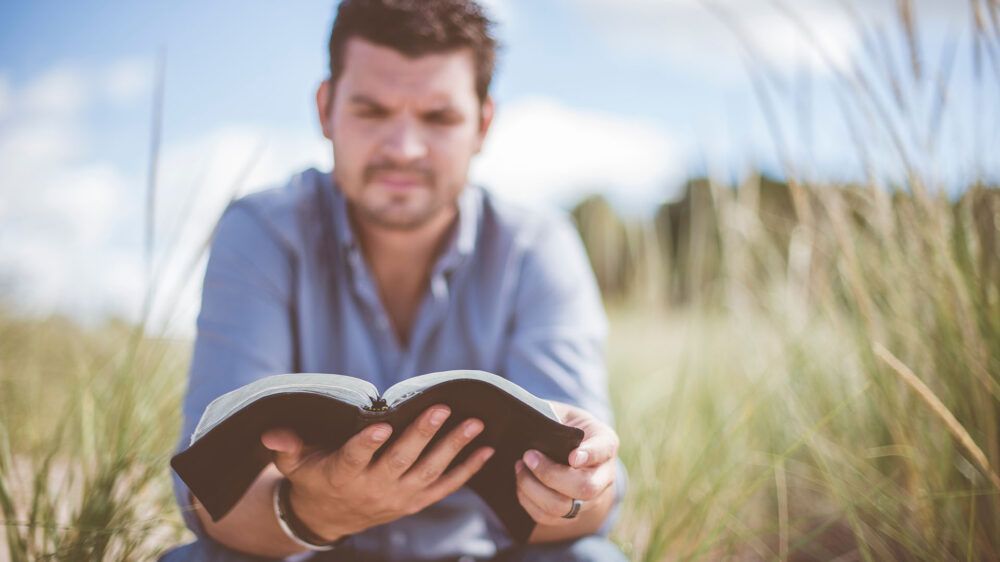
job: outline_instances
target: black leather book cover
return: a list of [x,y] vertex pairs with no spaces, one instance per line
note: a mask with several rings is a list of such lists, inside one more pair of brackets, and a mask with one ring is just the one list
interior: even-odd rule
[[583,430],[561,424],[492,384],[480,380],[458,379],[436,384],[388,409],[362,407],[328,396],[302,391],[286,392],[265,396],[248,404],[202,435],[186,449],[173,457],[170,464],[215,521],[220,519],[237,503],[265,466],[271,462],[271,452],[260,443],[260,435],[270,428],[287,427],[295,431],[307,445],[334,451],[366,425],[379,422],[389,423],[394,428],[391,438],[379,451],[384,450],[421,413],[434,404],[447,404],[453,411],[432,442],[466,419],[474,417],[484,421],[484,429],[452,462],[453,467],[481,446],[492,446],[496,452],[479,472],[467,483],[491,508],[507,528],[513,540],[524,542],[536,525],[517,500],[514,464],[529,448],[539,450],[557,462],[568,465],[568,454],[582,442]]

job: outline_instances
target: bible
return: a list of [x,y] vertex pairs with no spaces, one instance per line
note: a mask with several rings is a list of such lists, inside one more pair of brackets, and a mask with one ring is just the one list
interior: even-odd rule
[[205,410],[193,434],[189,446],[174,456],[170,464],[215,521],[221,518],[235,505],[267,464],[271,463],[271,453],[260,441],[260,435],[269,428],[286,427],[296,432],[306,445],[333,451],[366,426],[381,421],[393,426],[392,435],[379,451],[383,451],[418,415],[434,404],[447,404],[452,412],[431,443],[467,418],[476,417],[484,423],[484,430],[453,460],[453,467],[481,446],[492,446],[496,452],[466,484],[490,506],[515,540],[525,542],[536,525],[517,500],[514,464],[528,449],[539,450],[557,462],[568,465],[568,454],[582,442],[583,430],[562,424],[549,402],[535,396],[507,379],[483,371],[457,370],[422,375],[399,382],[382,393],[368,381],[342,375],[308,373],[273,375],[243,386],[214,400]]

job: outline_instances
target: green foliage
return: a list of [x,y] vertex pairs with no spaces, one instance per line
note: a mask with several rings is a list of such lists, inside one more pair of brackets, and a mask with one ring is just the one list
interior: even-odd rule
[[[735,191],[719,188],[712,199],[720,230],[716,251],[722,269],[712,282],[714,301],[657,311],[615,310],[609,359],[624,460],[631,474],[629,506],[616,535],[634,559],[692,558],[821,559],[991,560],[1000,558],[1000,303],[995,251],[1000,233],[979,210],[999,196],[996,191],[972,190],[956,204],[939,197],[921,202],[912,196],[833,188],[811,189],[812,224],[799,223],[790,233],[785,252],[780,252],[743,190],[757,188],[750,181]],[[918,378],[933,397],[922,396],[899,370],[874,351],[880,343]]]
[[[992,480],[1000,466],[1000,274],[996,225],[997,191],[974,189],[958,202],[858,189],[808,188],[813,223],[797,222],[779,237],[754,204],[757,185],[754,178],[735,189],[712,187],[709,211],[717,228],[712,299],[639,307],[627,296],[612,308],[612,337],[608,348],[613,397],[631,487],[615,537],[633,559],[832,559],[990,560],[1000,557],[1000,495]],[[9,559],[147,559],[186,538],[171,496],[167,461],[177,438],[188,345],[155,339],[118,324],[84,330],[64,320],[30,321],[0,314],[0,504]],[[911,369],[961,426],[956,431],[939,407],[925,399],[872,348],[878,342]],[[956,436],[964,431],[982,455],[983,461]]]
[[[683,200],[662,206],[649,222],[625,222],[599,197],[585,201],[573,212],[602,287],[613,310],[608,354],[612,394],[630,487],[615,537],[631,559],[1000,560],[1000,194],[982,185],[971,186],[957,202],[934,194],[935,179],[913,165],[933,161],[947,98],[951,58],[932,69],[919,54],[909,0],[898,1],[900,38],[858,19],[856,32],[867,38],[865,58],[848,70],[834,67],[843,113],[869,177],[866,185],[837,187],[807,181],[794,169],[777,115],[770,72],[749,68],[788,182],[754,176],[732,187],[704,177],[690,182]],[[178,431],[188,346],[156,339],[119,324],[84,330],[64,320],[21,321],[0,309],[0,529],[11,561],[46,559],[99,560],[149,559],[185,537],[170,491],[168,462]],[[973,48],[979,80],[1000,79],[1000,5],[973,0]],[[904,44],[913,70],[901,75],[886,45]],[[707,5],[741,36],[718,2]]]
[[123,560],[148,559],[180,539],[182,528],[171,494],[167,462],[178,433],[186,346],[149,339],[118,324],[86,331],[64,320],[28,321],[1,315],[0,324],[0,502],[7,555],[11,561],[48,559],[73,560]]
[[[802,102],[782,96],[781,77],[761,66],[752,45],[746,45],[751,76],[787,180],[783,183],[752,176],[734,187],[706,178],[690,182],[683,200],[663,206],[654,219],[656,247],[643,253],[646,270],[662,271],[661,282],[639,310],[626,306],[615,310],[609,359],[624,460],[633,484],[616,537],[633,559],[1000,560],[1000,192],[978,182],[950,201],[932,170],[949,92],[950,66],[956,52],[946,46],[937,69],[922,58],[910,1],[897,2],[899,25],[895,35],[853,13],[857,32],[878,47],[846,69],[830,65],[842,112],[868,176],[864,186],[825,186],[797,170],[785,136],[797,123],[782,123],[774,106]],[[971,1],[973,60],[1000,61],[1000,5]],[[993,92],[1000,73],[977,72],[977,89]],[[903,45],[911,70],[899,69],[889,45]],[[741,37],[739,23],[715,3],[711,9]],[[813,35],[803,21],[795,20],[807,38]],[[634,256],[636,248],[621,246],[620,252]]]

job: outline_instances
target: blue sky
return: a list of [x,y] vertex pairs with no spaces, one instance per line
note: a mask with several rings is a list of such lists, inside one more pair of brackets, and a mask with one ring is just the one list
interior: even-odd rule
[[[0,286],[26,309],[43,313],[57,309],[88,318],[111,312],[135,317],[147,279],[141,256],[142,209],[149,156],[150,114],[157,52],[166,52],[165,99],[157,201],[157,275],[183,306],[159,306],[180,311],[175,324],[190,327],[197,304],[198,270],[187,269],[238,179],[240,192],[278,183],[306,166],[330,167],[332,159],[314,121],[313,93],[326,68],[326,44],[335,6],[328,0],[272,1],[62,2],[43,0],[0,5],[0,171]],[[658,203],[675,196],[685,177],[703,171],[739,176],[751,168],[778,169],[772,136],[761,115],[734,32],[697,0],[492,0],[487,3],[501,22],[498,32],[505,47],[492,90],[500,110],[484,152],[473,166],[472,179],[528,204],[567,206],[592,191],[602,192],[627,214],[648,214]],[[871,59],[852,21],[834,0],[798,0],[793,11],[811,28],[805,33],[768,0],[717,2],[746,32],[773,80],[777,109],[796,167],[819,181],[860,178],[859,159],[837,103],[836,71],[847,72]],[[919,0],[915,8],[924,62],[933,71],[947,37],[959,40],[948,109],[938,138],[939,157],[919,161],[935,170],[945,188],[963,184],[979,167],[995,174],[997,159],[985,157],[998,141],[996,81],[979,87],[971,75],[967,2]],[[897,68],[906,70],[905,50],[891,15],[895,1],[856,2],[866,23],[887,28]],[[872,151],[889,177],[895,169],[891,149],[875,128],[867,125]],[[913,107],[925,107],[934,93],[914,88]],[[813,37],[830,57],[823,63],[805,35]]]

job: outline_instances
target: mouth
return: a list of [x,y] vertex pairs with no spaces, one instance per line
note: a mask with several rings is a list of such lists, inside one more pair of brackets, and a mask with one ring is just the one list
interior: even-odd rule
[[422,187],[426,185],[426,179],[423,175],[419,174],[403,172],[379,172],[373,176],[372,182],[384,188],[394,191],[406,191]]

